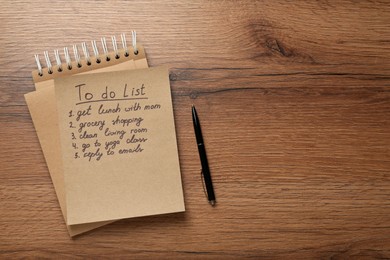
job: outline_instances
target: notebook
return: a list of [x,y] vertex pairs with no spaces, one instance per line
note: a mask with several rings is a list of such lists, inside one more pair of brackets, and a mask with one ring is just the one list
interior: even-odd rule
[[[129,70],[141,68],[147,68],[147,63],[144,50],[142,46],[136,44],[135,32],[133,35],[133,47],[127,48],[125,37],[122,34],[122,41],[123,49],[118,50],[115,37],[112,36],[113,52],[107,52],[106,40],[102,40],[104,54],[99,55],[96,42],[92,41],[92,46],[94,50],[94,56],[90,57],[86,44],[82,45],[85,58],[82,61],[79,56],[77,46],[73,46],[75,61],[70,61],[69,54],[65,48],[65,57],[66,63],[62,64],[60,60],[57,52],[55,52],[57,66],[51,66],[47,53],[45,56],[48,67],[43,69],[38,62],[38,70],[33,72],[33,77],[37,91],[29,93],[25,95],[26,99],[41,145],[48,167],[67,226],[70,235],[74,236],[111,222],[112,220],[121,218],[123,216],[115,217],[103,217],[99,214],[91,213],[94,217],[84,222],[80,222],[69,221],[67,210],[67,190],[65,186],[64,165],[62,159],[63,153],[60,148],[61,144],[59,132],[59,118],[57,113],[56,94],[54,81],[60,80],[60,78],[72,78],[69,76],[114,71]],[[184,210],[184,204],[181,189],[180,170],[178,164],[175,171],[180,173],[173,179],[174,186],[178,188],[175,197],[179,198],[177,205],[177,211]],[[170,210],[158,210],[153,213],[158,214],[170,212]],[[128,217],[135,216],[133,213],[123,217]],[[176,139],[174,138],[174,146],[176,146]]]

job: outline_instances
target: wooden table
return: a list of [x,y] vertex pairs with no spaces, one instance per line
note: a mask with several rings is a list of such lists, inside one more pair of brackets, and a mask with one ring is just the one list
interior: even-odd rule
[[[299,259],[310,258],[390,258],[390,4],[385,2],[313,1],[164,1],[105,2],[99,1],[8,1],[2,4],[0,15],[0,68],[0,258],[44,257],[48,258],[101,257],[161,259],[188,258],[222,259],[259,258]],[[145,46],[150,66],[169,65],[186,208],[186,213],[122,220],[74,238],[69,238],[23,94],[34,90],[30,71],[36,69],[33,54],[95,39],[126,32],[129,37],[132,29],[137,30],[139,41]],[[205,198],[199,174],[200,167],[190,113],[191,103],[196,105],[202,124],[218,203],[215,208],[210,207]]]

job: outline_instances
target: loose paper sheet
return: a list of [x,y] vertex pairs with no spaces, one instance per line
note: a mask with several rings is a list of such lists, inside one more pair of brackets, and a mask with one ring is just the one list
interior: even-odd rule
[[[32,92],[25,95],[26,101],[30,111],[45,158],[59,202],[62,211],[66,221],[66,201],[65,186],[63,174],[59,132],[58,123],[58,117],[55,98],[54,82],[53,78],[45,81],[38,82],[34,85],[38,91]],[[113,71],[128,70],[139,68],[147,68],[148,66],[145,58],[138,60],[136,64],[133,60],[127,61],[111,66],[86,72],[82,74]],[[66,225],[70,236],[74,236],[88,231],[112,222],[110,221],[101,222],[75,225]]]
[[184,211],[184,204],[174,122],[168,71],[166,68],[153,68],[141,70],[101,73],[93,75],[84,75],[55,79],[55,88],[59,121],[66,193],[67,221],[70,225],[150,215]]

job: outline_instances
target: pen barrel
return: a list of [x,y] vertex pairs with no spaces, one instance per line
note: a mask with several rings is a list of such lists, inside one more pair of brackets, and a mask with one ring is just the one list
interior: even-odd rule
[[206,188],[208,199],[210,201],[215,201],[215,197],[214,190],[210,173],[207,157],[205,147],[203,143],[198,143],[198,149],[200,157],[202,168],[202,172]]

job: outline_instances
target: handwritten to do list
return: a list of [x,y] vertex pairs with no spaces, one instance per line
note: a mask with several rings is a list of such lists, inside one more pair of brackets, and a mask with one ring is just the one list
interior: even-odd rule
[[[73,130],[71,134],[72,146],[75,150],[74,159],[84,158],[98,161],[107,156],[112,156],[116,154],[125,155],[136,153],[140,153],[144,151],[144,145],[148,140],[148,128],[143,123],[145,119],[143,115],[146,111],[157,110],[161,109],[161,104],[148,102],[147,91],[146,87],[144,83],[140,86],[130,88],[126,82],[123,86],[119,86],[114,89],[107,86],[102,89],[95,89],[83,83],[74,86],[77,97],[76,110],[69,110],[69,127]],[[109,115],[111,120],[99,119],[100,115]],[[98,105],[94,107],[92,103],[97,103]]]
[[[154,68],[142,70],[102,73],[87,75],[81,75],[56,79],[55,87],[64,170],[65,184],[67,188],[68,223],[76,224],[154,214],[153,209],[157,212],[166,211],[158,206],[158,200],[166,207],[166,201],[176,201],[174,211],[184,209],[182,194],[178,155],[168,72],[166,68]],[[142,198],[143,203],[152,203],[153,207],[142,207],[136,198]]]

